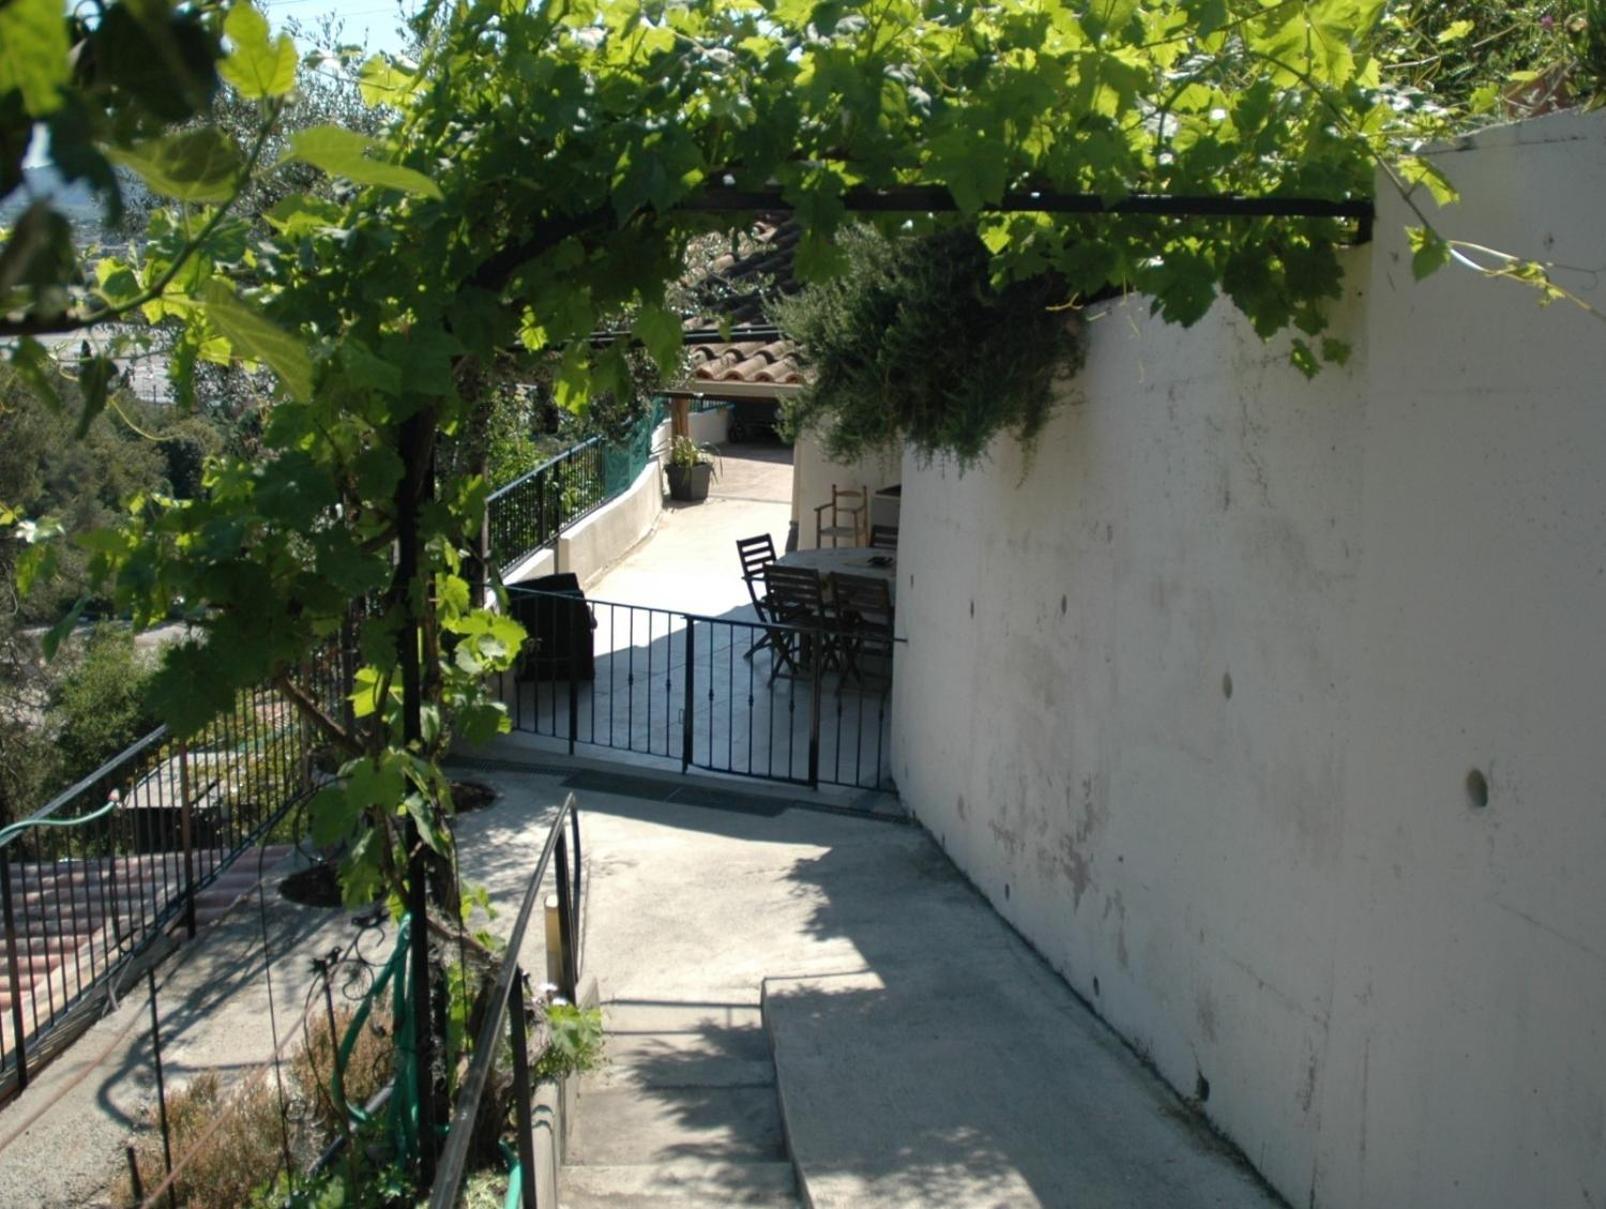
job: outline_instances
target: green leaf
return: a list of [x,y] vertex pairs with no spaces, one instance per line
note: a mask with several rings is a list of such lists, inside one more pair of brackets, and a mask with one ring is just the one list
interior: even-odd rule
[[62,102],[61,88],[69,79],[67,24],[61,0],[13,0],[0,6],[0,96],[17,89],[31,116],[42,117],[59,108]]
[[682,341],[681,325],[675,314],[662,306],[650,305],[643,307],[632,328],[634,335],[641,341],[665,376],[671,375],[678,364]]
[[72,632],[89,601],[88,595],[81,595],[70,610],[49,629],[42,640],[42,648],[47,660],[54,659],[62,641]]
[[104,409],[107,403],[111,385],[117,375],[117,367],[109,357],[97,354],[81,359],[79,384],[82,403],[76,434],[77,439],[83,439],[94,420]]
[[384,680],[378,669],[370,666],[365,666],[358,669],[353,675],[353,690],[348,697],[353,705],[353,716],[360,719],[368,717],[377,712],[381,704],[380,690]]
[[361,813],[360,807],[354,804],[344,785],[328,785],[318,791],[311,800],[308,807],[311,837],[314,844],[320,847],[327,847],[348,839]]
[[1412,252],[1412,269],[1415,278],[1420,281],[1435,272],[1451,259],[1451,246],[1432,229],[1423,227],[1408,227],[1407,236]]
[[35,543],[27,546],[17,557],[14,567],[15,584],[18,595],[25,598],[30,594],[35,584],[46,582],[53,576],[58,562],[58,547],[53,544]]
[[234,51],[219,65],[219,74],[247,99],[282,96],[293,88],[296,79],[297,57],[294,44],[288,36],[282,35],[275,41],[270,41],[268,22],[264,16],[248,3],[236,3],[224,21],[224,33],[234,45]]
[[390,396],[400,395],[403,385],[403,376],[399,366],[374,354],[362,342],[355,339],[346,339],[336,356],[341,366],[356,382]]
[[338,228],[344,215],[342,208],[333,202],[304,193],[297,193],[284,197],[263,215],[277,231],[296,239],[325,230]]
[[428,797],[423,792],[414,792],[406,795],[402,800],[402,807],[413,820],[420,838],[429,848],[438,853],[446,853],[449,842],[440,824],[440,816]]
[[1290,354],[1290,362],[1308,380],[1314,378],[1319,371],[1319,361],[1314,351],[1305,340],[1296,338],[1292,343]]
[[363,100],[369,106],[387,105],[398,108],[405,106],[417,93],[419,84],[415,74],[404,70],[385,55],[375,55],[365,62],[359,74],[359,90]]
[[340,881],[344,905],[353,908],[370,906],[379,894],[382,886],[382,861],[383,847],[377,831],[364,830],[350,848],[340,867]]
[[1322,342],[1321,353],[1323,361],[1341,366],[1347,364],[1352,352],[1352,347],[1348,342],[1332,337],[1325,337]]
[[383,151],[383,144],[360,134],[331,125],[324,125],[297,132],[280,161],[303,161],[331,175],[343,177],[356,183],[394,189],[439,200],[443,195],[438,186],[423,174],[412,169],[370,158],[369,151]]
[[32,286],[35,295],[54,313],[59,313],[65,300],[59,298],[59,286],[62,279],[70,280],[77,275],[77,255],[70,223],[47,201],[36,201],[23,212],[0,251],[0,298],[19,286]]
[[484,743],[499,734],[511,731],[511,722],[505,706],[499,702],[480,702],[466,707],[458,711],[455,721],[455,728],[463,740],[476,744]]
[[108,154],[113,161],[135,171],[155,193],[183,201],[196,202],[226,201],[233,196],[243,163],[238,147],[232,139],[217,129],[211,127],[144,141],[126,149],[113,149]]
[[1463,39],[1474,30],[1474,22],[1469,19],[1459,19],[1452,22],[1438,33],[1435,40],[1441,44],[1447,44]]
[[1436,203],[1441,206],[1454,204],[1459,201],[1459,194],[1438,166],[1428,160],[1413,156],[1405,156],[1398,161],[1397,169],[1403,179],[1411,185],[1425,185]]
[[299,401],[310,400],[313,384],[313,367],[307,349],[300,339],[271,322],[236,297],[228,284],[218,278],[208,283],[204,298],[207,316],[242,357],[263,362],[270,366],[279,377],[290,395]]
[[12,355],[12,366],[34,391],[53,411],[60,412],[63,404],[56,386],[56,364],[50,353],[39,341],[32,337],[23,337],[14,348]]
[[347,766],[345,771],[348,778],[346,793],[351,809],[356,813],[371,807],[390,812],[401,802],[405,786],[405,776],[401,765],[394,753],[386,752],[376,760],[362,759]]

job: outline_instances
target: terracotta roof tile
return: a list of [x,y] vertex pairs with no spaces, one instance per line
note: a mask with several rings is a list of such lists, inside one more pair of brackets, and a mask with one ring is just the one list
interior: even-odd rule
[[[789,222],[759,224],[752,236],[754,247],[740,255],[725,253],[710,263],[703,289],[712,304],[717,301],[718,315],[701,315],[687,322],[689,327],[713,327],[724,321],[735,325],[768,323],[767,301],[774,296],[788,294],[799,288],[793,273],[793,257],[802,232]],[[739,341],[694,346],[689,350],[692,382],[708,384],[729,383],[797,386],[803,382],[795,347],[787,340]]]

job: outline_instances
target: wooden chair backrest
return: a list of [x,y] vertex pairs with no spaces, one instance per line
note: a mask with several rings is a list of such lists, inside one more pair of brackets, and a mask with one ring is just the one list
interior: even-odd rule
[[790,621],[817,622],[824,617],[823,587],[819,572],[811,568],[787,567],[772,563],[763,569],[768,607],[777,620]]
[[843,573],[833,573],[831,577],[831,593],[834,612],[846,623],[890,629],[892,624],[893,606],[889,585],[885,579],[873,576],[861,576]]
[[758,536],[742,539],[738,539],[736,543],[744,578],[751,580],[759,576],[765,567],[776,560],[776,553],[771,536],[767,533]]

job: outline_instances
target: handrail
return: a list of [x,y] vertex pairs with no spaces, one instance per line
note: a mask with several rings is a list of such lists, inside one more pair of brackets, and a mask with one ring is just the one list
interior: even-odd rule
[[50,817],[31,817],[0,829],[0,848],[9,842],[12,837],[31,827],[41,826],[62,827],[76,826],[95,821],[103,817],[117,807],[118,801],[109,797],[105,804],[88,814],[66,819],[58,819]]
[[[115,754],[99,767],[76,783],[58,794],[51,800],[32,814],[0,830],[0,849],[4,847],[29,826],[46,823],[71,800],[82,794],[168,736],[169,729],[164,723],[130,746]],[[104,807],[100,812],[67,820],[56,825],[83,823],[99,817],[105,812]]]
[[[466,1171],[474,1124],[498,1052],[500,1033],[507,1019],[510,999],[517,1000],[522,1010],[522,969],[517,958],[547,871],[556,855],[558,867],[558,893],[565,954],[565,979],[572,982],[577,973],[573,948],[579,884],[579,810],[573,792],[568,793],[549,829],[543,849],[528,884],[505,949],[506,956],[496,982],[491,1000],[476,1037],[472,1061],[460,1088],[443,1151],[439,1159],[429,1201],[430,1209],[451,1209],[456,1203]],[[525,1045],[525,1026],[521,1009],[513,1023],[515,1093],[520,1121],[519,1153],[526,1167],[531,1154],[529,1089]],[[574,846],[574,885],[569,884],[569,839],[563,824],[572,823]],[[533,1171],[524,1171],[525,1204],[533,1204]],[[564,988],[573,1000],[578,987],[571,985]]]
[[[190,741],[178,740],[166,725],[156,728],[24,818],[0,829],[0,986],[9,992],[8,1028],[0,1031],[0,1099],[28,1086],[33,1058],[54,1055],[90,1017],[86,1009],[97,992],[117,984],[130,963],[179,918],[191,938],[197,935],[196,896],[315,789],[306,767],[311,735],[303,723],[283,721],[291,705],[269,685],[258,685],[235,693],[233,702]],[[327,648],[312,654],[309,674],[321,682],[342,673],[327,662],[339,653]]]
[[594,436],[578,444],[567,448],[551,458],[493,491],[486,498],[487,504],[503,496],[545,471],[571,458],[579,452],[601,442],[602,437]]

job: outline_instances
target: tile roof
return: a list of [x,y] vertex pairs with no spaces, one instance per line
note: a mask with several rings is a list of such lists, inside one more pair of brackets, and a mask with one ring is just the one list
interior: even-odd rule
[[[693,289],[716,314],[705,314],[688,321],[688,328],[713,327],[724,321],[736,326],[769,324],[765,303],[773,296],[794,292],[798,287],[793,274],[793,256],[802,232],[791,222],[761,222],[754,228],[747,248],[717,256]],[[795,346],[785,339],[738,340],[693,346],[688,350],[692,384],[700,389],[731,383],[747,387],[773,385],[795,387],[804,383]]]

